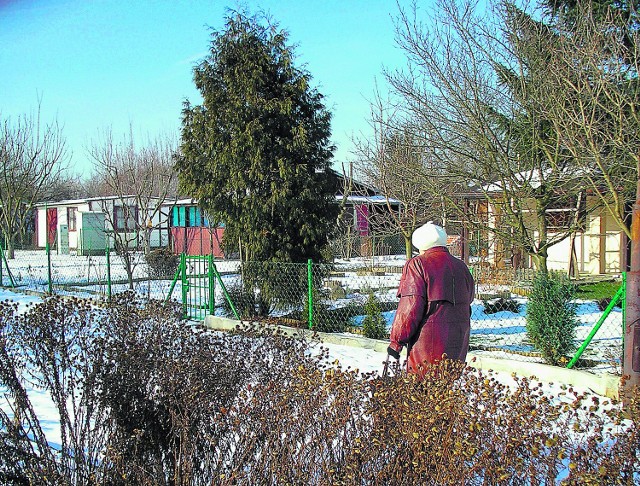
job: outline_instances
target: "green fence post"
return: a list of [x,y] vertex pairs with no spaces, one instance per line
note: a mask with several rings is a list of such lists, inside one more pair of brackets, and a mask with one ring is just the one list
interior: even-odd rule
[[107,282],[107,298],[110,300],[112,296],[112,292],[111,271],[110,250],[108,245],[107,245],[105,251],[106,260]]
[[16,283],[9,267],[7,258],[3,248],[0,243],[0,285],[2,285],[2,262],[4,262],[9,280],[10,286],[15,289]]
[[181,270],[182,297],[183,313],[183,318],[188,318],[187,305],[188,289],[188,285],[186,263],[186,254],[181,252],[181,262],[180,260]]
[[574,356],[567,365],[569,369],[573,367],[585,350],[612,310],[625,293],[625,285],[623,284],[612,299],[611,301],[604,311],[602,315],[582,344]]
[[214,262],[213,255],[209,253],[208,258],[208,273],[209,309],[209,314],[214,316],[215,308],[215,281]]
[[50,246],[48,242],[48,240],[45,246],[45,249],[47,257],[48,280],[48,291],[49,295],[52,295],[52,278],[51,261],[51,257]]
[[232,300],[221,278],[220,274],[217,270],[214,262],[212,265],[214,274],[217,279],[225,297],[230,306],[232,311],[237,319],[242,323],[242,320],[234,305]]
[[308,315],[309,329],[312,329],[313,325],[313,274],[312,276],[313,269],[312,264],[313,266],[312,260],[308,259],[307,267],[308,285]]
[[165,303],[169,301],[176,285],[177,281],[181,276],[182,271],[180,265],[179,265],[172,282],[170,286],[169,290],[165,299]]

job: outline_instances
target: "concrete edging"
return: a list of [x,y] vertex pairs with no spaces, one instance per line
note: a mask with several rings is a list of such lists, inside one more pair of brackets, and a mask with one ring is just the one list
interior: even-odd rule
[[[466,364],[477,369],[513,373],[520,376],[533,377],[541,381],[551,383],[560,383],[590,390],[599,395],[614,399],[619,399],[620,377],[611,374],[595,375],[584,371],[557,367],[539,363],[525,362],[487,357],[469,351]],[[389,343],[364,337],[340,334],[316,332],[322,342],[370,349],[385,354]],[[229,331],[235,329],[241,322],[233,319],[207,315],[203,325],[210,330]],[[266,326],[279,329],[287,335],[311,336],[311,332],[306,330],[268,324]],[[259,326],[265,326],[261,322]]]

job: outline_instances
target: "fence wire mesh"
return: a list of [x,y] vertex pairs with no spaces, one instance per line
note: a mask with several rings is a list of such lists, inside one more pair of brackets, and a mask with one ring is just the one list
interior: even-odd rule
[[[332,265],[312,264],[251,263],[243,264],[230,293],[232,300],[241,311],[242,319],[267,320],[286,325],[325,332],[358,334],[377,339],[387,339],[398,303],[397,291],[405,259],[401,256],[373,260],[357,258],[338,260]],[[549,362],[548,351],[532,331],[530,298],[535,289],[536,274],[533,270],[491,269],[480,266],[471,266],[476,282],[476,298],[472,305],[470,351],[479,355],[537,362]],[[560,346],[555,341],[569,338],[566,354],[555,364],[566,365],[589,336],[596,330],[574,366],[593,371],[621,372],[623,315],[623,305],[620,301],[606,314],[607,307],[622,285],[621,277],[604,279],[583,278],[569,282],[570,298],[565,305],[572,310],[569,316],[558,313],[558,305],[549,304],[544,321],[553,346]],[[572,318],[573,325],[560,322]],[[229,308],[221,313],[231,317]]]
[[[171,300],[181,303],[186,318],[201,320],[208,314],[266,322],[326,332],[356,334],[383,340],[387,338],[398,303],[396,293],[405,259],[403,255],[357,257],[337,259],[332,265],[226,261],[214,260],[209,257],[184,257],[182,265],[179,256],[166,252],[156,252],[146,258],[140,251],[123,256],[116,253],[84,256],[32,250],[17,250],[13,260],[3,255],[0,276],[2,286],[33,291],[85,297],[105,296],[133,289],[141,298]],[[536,274],[530,270],[498,269],[472,264],[471,269],[476,282],[476,298],[472,306],[470,350],[474,353],[495,357],[540,362],[546,361],[539,344],[534,343],[528,325]],[[623,305],[619,302],[606,314],[606,309],[622,284],[620,277],[573,279],[570,305],[575,309],[575,331],[571,337],[570,358],[590,334],[597,329],[577,364],[587,370],[620,373],[624,316]],[[548,310],[551,317],[557,309],[550,306]]]
[[107,296],[126,291],[134,291],[140,298],[153,299],[180,298],[179,288],[168,295],[179,261],[179,255],[166,255],[162,261],[152,261],[141,252],[131,252],[123,256],[115,252],[85,255],[61,254],[54,250],[15,250],[15,257],[11,259],[4,255],[0,272],[0,280],[3,287],[62,295],[73,295],[87,298]]

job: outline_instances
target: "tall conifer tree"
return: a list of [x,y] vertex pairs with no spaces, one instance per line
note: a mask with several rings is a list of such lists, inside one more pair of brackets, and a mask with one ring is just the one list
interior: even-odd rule
[[329,168],[334,147],[330,143],[330,114],[323,104],[323,96],[310,86],[311,77],[305,70],[295,67],[293,48],[287,44],[287,33],[263,18],[233,11],[227,18],[224,31],[213,31],[209,55],[194,68],[194,81],[203,98],[203,104],[194,106],[187,101],[183,109],[181,153],[176,164],[182,190],[198,200],[211,219],[225,224],[225,245],[227,249],[240,248],[244,260],[303,262],[309,258],[319,262],[337,217],[338,207],[335,201],[336,181]]

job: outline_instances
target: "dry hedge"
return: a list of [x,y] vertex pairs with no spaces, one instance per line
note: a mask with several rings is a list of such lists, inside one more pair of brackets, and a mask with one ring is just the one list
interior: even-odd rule
[[[0,483],[9,484],[275,485],[288,484],[346,485],[359,484],[457,484],[633,484],[638,482],[640,443],[638,393],[623,412],[617,403],[601,403],[598,397],[566,389],[561,396],[549,397],[535,381],[515,377],[511,387],[459,363],[449,362],[430,368],[423,382],[401,373],[383,377],[328,363],[326,350],[319,352],[310,341],[248,326],[229,334],[213,332],[179,321],[174,308],[155,303],[143,307],[128,293],[108,304],[52,298],[20,314],[11,303],[0,304],[0,383],[7,399],[0,412]],[[30,393],[39,388],[51,395],[61,422],[60,444],[48,444]]]

